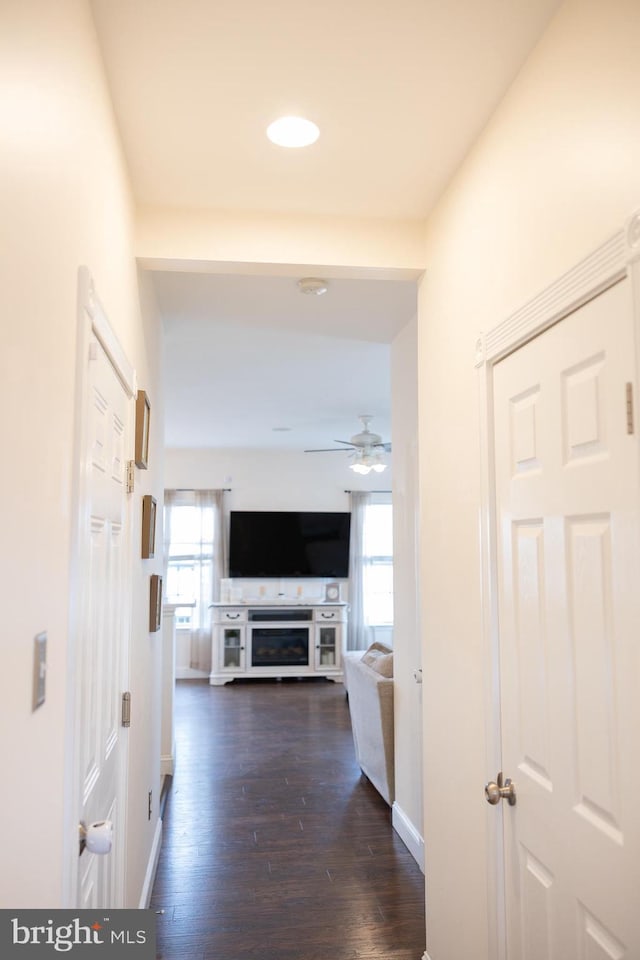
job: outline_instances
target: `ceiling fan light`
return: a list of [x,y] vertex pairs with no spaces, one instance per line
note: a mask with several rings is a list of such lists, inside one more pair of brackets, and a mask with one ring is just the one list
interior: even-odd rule
[[388,465],[382,462],[378,462],[372,466],[372,469],[376,472],[380,473],[384,471]]

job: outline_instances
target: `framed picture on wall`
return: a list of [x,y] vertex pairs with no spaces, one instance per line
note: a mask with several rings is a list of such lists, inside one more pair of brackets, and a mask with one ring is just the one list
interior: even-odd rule
[[157,505],[156,499],[149,495],[145,495],[142,499],[142,542],[141,557],[144,559],[153,558],[155,554],[156,509]]
[[155,632],[160,629],[162,608],[162,577],[155,574],[150,576],[150,596],[149,619],[149,628],[150,632]]
[[136,403],[135,432],[135,454],[134,459],[136,466],[142,469],[147,469],[148,465],[150,409],[150,403],[147,395],[145,391],[139,390],[137,394]]

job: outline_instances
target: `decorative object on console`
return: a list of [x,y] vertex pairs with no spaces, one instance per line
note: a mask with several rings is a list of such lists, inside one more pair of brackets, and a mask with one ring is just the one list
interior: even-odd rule
[[149,626],[149,632],[156,632],[160,629],[162,608],[162,577],[154,573],[150,578]]
[[145,559],[154,558],[155,546],[156,511],[157,501],[151,495],[145,495],[142,499],[142,542],[141,557]]
[[145,391],[139,390],[137,394],[136,403],[135,434],[135,454],[134,458],[136,466],[142,469],[147,469],[148,465],[149,441],[150,403],[147,395]]
[[340,584],[336,582],[332,582],[325,585],[325,600],[328,602],[335,602],[340,601]]

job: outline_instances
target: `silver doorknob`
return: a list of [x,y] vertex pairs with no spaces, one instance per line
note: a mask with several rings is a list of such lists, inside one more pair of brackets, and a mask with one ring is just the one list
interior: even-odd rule
[[506,799],[511,806],[516,805],[516,796],[515,785],[509,777],[503,781],[503,773],[499,772],[497,776],[497,782],[491,781],[485,785],[485,797],[488,803],[492,805],[498,804],[501,800]]

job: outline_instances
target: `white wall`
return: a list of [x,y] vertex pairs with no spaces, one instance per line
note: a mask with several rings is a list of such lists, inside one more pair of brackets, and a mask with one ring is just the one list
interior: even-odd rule
[[425,807],[427,949],[431,960],[493,960],[496,952],[488,946],[487,876],[494,853],[486,844],[487,818],[496,814],[483,799],[483,784],[498,771],[487,769],[484,730],[485,702],[478,535],[480,500],[478,406],[474,345],[480,331],[494,326],[606,239],[640,203],[640,57],[640,4],[635,0],[569,0],[559,12],[428,223],[426,242],[428,269],[419,294],[419,370],[421,513],[421,583],[423,626]]
[[[166,453],[166,489],[230,488],[225,497],[225,513],[234,510],[289,510],[346,511],[350,510],[349,490],[379,490],[391,488],[391,466],[382,474],[361,478],[348,468],[349,459],[347,453],[309,454],[286,451],[200,449],[196,450],[168,449]],[[304,587],[305,596],[322,596],[325,580],[306,583]],[[289,583],[268,584],[274,596],[281,590],[294,595]],[[349,599],[345,582],[342,599]]]
[[[134,507],[134,592],[133,627],[129,660],[132,721],[129,731],[129,757],[127,827],[127,878],[126,903],[138,907],[143,884],[151,879],[145,876],[159,815],[161,738],[161,718],[163,695],[163,636],[161,631],[150,634],[148,629],[149,611],[148,603],[150,574],[163,572],[162,550],[156,549],[154,559],[140,560],[138,532],[142,529],[142,496],[149,493],[156,498],[158,506],[156,518],[156,544],[163,543],[164,439],[164,415],[162,381],[163,347],[160,322],[153,287],[144,271],[138,271],[138,287],[141,317],[135,331],[138,343],[135,348],[136,366],[139,387],[147,392],[151,405],[150,423],[149,466],[148,470],[136,470],[136,485],[133,497]],[[152,814],[148,816],[148,791],[152,792]]]
[[[349,490],[391,490],[393,468],[390,464],[384,473],[361,477],[349,470],[347,453],[307,454],[288,451],[188,449],[173,449],[166,450],[166,489],[182,489],[230,488],[225,498],[225,511],[228,517],[229,510],[293,510],[350,511]],[[295,597],[298,586],[302,586],[304,598],[323,599],[326,579],[292,580],[256,581],[237,579],[232,584],[242,591],[244,597],[257,597],[259,587],[265,587],[268,599],[280,595]],[[391,638],[389,628],[378,628],[376,638],[388,643]],[[184,660],[185,640],[178,635],[179,664]],[[348,602],[348,580],[342,582],[342,599]],[[197,675],[181,667],[178,676],[184,677]]]
[[234,272],[234,265],[254,265],[258,271],[278,276],[280,266],[311,264],[329,266],[322,276],[374,276],[379,269],[384,277],[394,270],[402,271],[400,276],[416,278],[424,267],[423,229],[420,220],[398,221],[310,216],[256,215],[218,211],[169,210],[144,207],[138,211],[136,248],[143,265],[159,269],[171,269],[172,262],[177,261],[195,270],[218,269],[222,263],[225,271]]
[[[132,239],[131,200],[87,1],[83,0],[22,0],[0,5],[0,284],[3,302],[0,379],[4,468],[1,472],[3,640],[0,650],[0,713],[3,789],[0,793],[0,906],[57,907],[63,902],[64,769],[69,740],[65,722],[67,700],[71,695],[67,645],[73,458],[78,266],[85,263],[92,272],[103,305],[141,383],[155,402],[160,394],[158,337],[151,319],[141,322]],[[138,698],[131,735],[132,757],[140,765],[132,770],[128,788],[134,835],[128,862],[128,904],[137,905],[157,815],[146,821],[146,792],[157,784],[155,680],[159,646],[144,629],[144,587],[149,570],[136,569],[132,679]],[[31,708],[33,637],[42,630],[49,632],[46,704],[33,714]],[[143,480],[143,487],[162,497],[161,448],[154,432],[154,464]]]
[[394,547],[394,708],[395,732],[395,801],[393,807],[393,824],[420,864],[424,866],[422,764],[422,685],[416,682],[415,673],[420,670],[422,659],[419,616],[418,580],[418,446],[417,319],[403,329],[392,344],[392,427],[394,468],[393,491]]
[[321,453],[307,454],[289,451],[189,449],[174,449],[166,450],[165,481],[166,489],[192,489],[231,488],[226,499],[228,509],[259,510],[317,510],[336,511],[349,509],[348,490],[374,490],[391,489],[392,466],[383,473],[360,477],[348,468],[348,453]]

